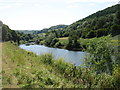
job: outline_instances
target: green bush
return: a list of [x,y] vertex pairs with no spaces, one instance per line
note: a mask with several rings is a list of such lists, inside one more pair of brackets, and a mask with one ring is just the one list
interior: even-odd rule
[[112,73],[113,68],[113,64],[116,63],[115,60],[112,59],[112,56],[115,56],[115,53],[113,43],[112,43],[110,38],[112,37],[110,36],[105,36],[107,37],[96,38],[90,39],[86,46],[87,47],[86,51],[89,53],[87,57],[85,59],[85,63],[88,68],[91,68],[99,73],[105,72],[110,73]]
[[53,58],[52,54],[48,54],[50,53],[41,55],[41,61],[46,64],[52,64],[53,62]]
[[59,47],[64,46],[59,42],[58,42],[53,46],[55,47]]

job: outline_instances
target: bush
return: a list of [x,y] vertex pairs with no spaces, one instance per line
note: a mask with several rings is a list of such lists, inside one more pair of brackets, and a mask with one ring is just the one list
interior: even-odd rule
[[41,57],[41,61],[46,64],[52,64],[53,60],[53,58],[52,54],[43,54]]
[[58,38],[54,38],[50,44],[50,46],[54,46],[59,40]]
[[63,45],[59,42],[58,42],[53,46],[56,47],[61,47]]
[[115,56],[115,53],[113,43],[112,43],[110,38],[112,37],[110,36],[105,36],[107,37],[96,38],[92,39],[88,42],[86,46],[88,48],[86,49],[89,54],[85,59],[85,63],[88,68],[91,68],[95,70],[96,72],[97,70],[97,73],[107,72],[108,73],[112,73],[113,68],[113,64],[116,63],[115,60],[112,59],[112,56]]

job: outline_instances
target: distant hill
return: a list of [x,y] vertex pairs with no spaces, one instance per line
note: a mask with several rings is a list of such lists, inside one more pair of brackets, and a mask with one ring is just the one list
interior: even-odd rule
[[26,34],[36,34],[45,33],[49,31],[60,29],[63,29],[67,27],[69,25],[58,25],[54,26],[49,27],[51,28],[47,28],[40,30],[18,30],[16,31],[22,32]]
[[33,34],[38,31],[40,30],[15,30],[18,32],[26,34]]
[[46,28],[36,32],[37,34],[41,33],[45,33],[49,31],[60,29],[64,29],[69,25],[58,25],[54,26],[49,27],[51,28]]

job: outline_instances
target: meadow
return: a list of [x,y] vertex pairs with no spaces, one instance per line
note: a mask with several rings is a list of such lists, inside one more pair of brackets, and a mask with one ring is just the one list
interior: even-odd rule
[[68,44],[68,37],[61,37],[63,38],[58,38],[61,44],[65,46]]

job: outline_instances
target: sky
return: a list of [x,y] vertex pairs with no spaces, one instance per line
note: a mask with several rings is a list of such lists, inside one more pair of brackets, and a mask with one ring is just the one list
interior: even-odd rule
[[3,23],[7,25],[13,30],[40,30],[44,28],[49,28],[49,27],[61,24],[69,25],[83,18],[100,10],[102,10],[113,5],[117,4],[120,1],[118,0],[0,0],[0,19]]

